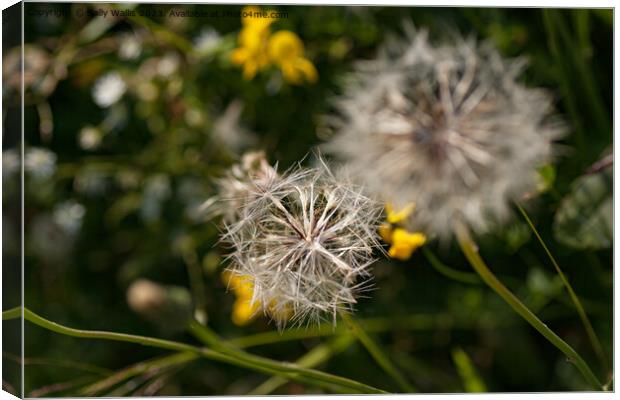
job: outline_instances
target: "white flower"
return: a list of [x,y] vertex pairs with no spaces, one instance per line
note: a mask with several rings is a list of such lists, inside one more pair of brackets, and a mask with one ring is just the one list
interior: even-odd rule
[[377,59],[359,64],[342,97],[335,101],[340,115],[330,117],[337,133],[327,148],[344,161],[349,171],[361,181],[374,196],[401,207],[409,203],[418,205],[410,223],[416,228],[446,238],[450,236],[456,217],[481,232],[508,216],[511,202],[537,186],[537,169],[552,159],[553,151],[552,141],[563,133],[563,125],[553,120],[551,96],[545,90],[528,88],[517,81],[525,63],[522,59],[506,60],[489,44],[478,44],[471,40],[457,39],[455,43],[432,46],[427,39],[427,33],[408,26],[408,40],[389,42]]
[[83,205],[74,201],[66,201],[56,206],[53,212],[53,219],[56,224],[69,234],[75,234],[79,229],[81,227],[83,218],[86,210]]
[[109,107],[121,99],[126,91],[126,85],[121,76],[115,72],[111,72],[99,78],[96,82],[93,88],[92,95],[94,100],[97,105],[103,108]]
[[194,39],[193,44],[195,51],[203,55],[209,55],[215,51],[221,42],[221,37],[217,31],[210,27],[202,30],[198,36]]
[[356,302],[356,295],[368,287],[370,276],[368,269],[375,259],[372,252],[379,247],[377,239],[377,224],[382,207],[360,193],[359,189],[334,177],[325,165],[321,164],[317,169],[305,169],[298,167],[283,174],[277,179],[248,182],[251,195],[241,207],[240,218],[226,226],[224,240],[232,246],[230,272],[251,280],[253,288],[252,304],[259,304],[263,312],[273,317],[281,328],[288,320],[297,324],[319,322],[328,315],[335,322],[338,312],[351,309]]
[[57,157],[55,153],[43,148],[28,148],[25,153],[24,167],[26,171],[36,178],[48,178],[52,176],[56,170],[56,163]]
[[139,57],[142,50],[142,46],[141,42],[136,35],[130,33],[128,34],[123,34],[120,38],[120,40],[118,52],[119,58],[126,60],[133,60]]
[[175,73],[176,73],[180,66],[180,60],[179,56],[175,53],[169,52],[160,59],[157,64],[157,72],[160,76],[165,78],[169,77]]
[[86,126],[80,130],[78,139],[80,147],[85,150],[92,150],[97,148],[100,144],[102,140],[103,136],[103,132],[95,127],[91,126]]

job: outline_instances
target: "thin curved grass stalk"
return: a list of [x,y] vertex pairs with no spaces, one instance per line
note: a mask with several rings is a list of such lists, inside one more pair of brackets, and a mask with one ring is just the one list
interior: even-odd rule
[[84,376],[79,378],[64,382],[58,382],[31,390],[26,396],[28,398],[34,398],[50,396],[50,395],[68,391],[87,383],[93,379],[91,376]]
[[601,344],[597,336],[580,300],[552,254],[528,215],[521,205],[517,204],[519,210],[525,219],[540,243],[561,279],[576,309],[583,324],[589,339],[594,350],[606,371],[609,371],[608,364]]
[[[328,342],[317,345],[303,356],[296,360],[296,364],[308,368],[313,368],[325,362],[335,355],[345,350],[355,341],[355,336],[348,334],[340,335],[332,339]],[[268,395],[280,387],[288,382],[288,380],[280,377],[275,376],[270,378],[249,392],[248,395]]]
[[351,331],[358,339],[367,350],[380,367],[394,380],[405,393],[411,393],[417,391],[404,377],[394,365],[383,351],[372,339],[355,319],[346,313],[340,313],[341,317]]
[[97,375],[106,376],[114,372],[111,370],[86,363],[77,362],[68,360],[41,358],[27,357],[23,359],[20,357],[10,353],[3,351],[2,356],[7,359],[18,364],[36,366],[34,365],[43,366],[53,366],[63,368],[74,369],[79,371],[92,373]]
[[442,263],[438,258],[427,246],[423,246],[422,249],[423,254],[425,257],[436,271],[448,278],[468,284],[480,284],[482,283],[478,275],[472,273],[456,270]]
[[187,268],[192,296],[195,305],[194,310],[194,318],[203,324],[207,324],[208,316],[206,304],[207,303],[205,293],[207,293],[204,283],[202,270],[200,265],[199,265],[197,256],[194,249],[184,251],[182,256]]
[[565,354],[569,361],[575,365],[589,385],[596,390],[602,390],[603,387],[588,365],[576,351],[556,334],[524,305],[510,290],[503,285],[489,269],[479,254],[477,245],[471,238],[468,230],[463,223],[457,222],[454,227],[454,230],[461,249],[471,265],[480,276],[485,283],[490,287],[516,312],[522,317],[535,329],[545,337],[548,341]]
[[197,354],[186,352],[181,352],[145,361],[141,361],[113,374],[106,378],[98,381],[82,389],[79,394],[84,396],[91,397],[119,383],[153,369],[159,369],[171,366],[184,364],[197,358]]
[[[335,385],[343,387],[357,393],[373,393],[378,394],[387,392],[354,380],[311,369],[303,368],[291,363],[274,361],[266,358],[248,354],[243,357],[237,357],[214,349],[202,348],[183,343],[167,340],[136,335],[104,331],[97,331],[83,330],[67,327],[46,319],[23,307],[24,319],[51,331],[61,334],[81,338],[98,339],[134,343],[149,347],[154,347],[169,350],[195,353],[205,358],[273,375],[277,375],[306,384],[329,388]],[[18,318],[21,314],[20,306],[3,312],[3,320]]]

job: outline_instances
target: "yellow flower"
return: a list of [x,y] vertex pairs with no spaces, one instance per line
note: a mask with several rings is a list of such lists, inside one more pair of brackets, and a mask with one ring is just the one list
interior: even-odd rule
[[401,260],[405,260],[409,259],[414,251],[426,242],[426,237],[424,234],[417,232],[411,233],[402,228],[397,228],[393,230],[391,240],[392,238],[391,246],[388,253],[391,257]]
[[318,79],[318,74],[316,69],[310,61],[304,57],[304,47],[303,43],[295,33],[285,30],[280,30],[270,37],[268,49],[271,61],[282,70],[283,77],[288,82],[296,85],[301,84],[305,80],[312,83]]
[[263,18],[255,16],[253,14],[260,11],[259,7],[250,6],[243,8],[242,17],[242,23],[243,27],[238,36],[238,46],[233,52],[231,58],[232,63],[236,65],[243,66],[243,75],[244,79],[249,80],[253,78],[260,69],[266,68],[269,64],[268,47],[270,32],[269,27],[273,21],[269,18]]
[[388,223],[393,224],[401,223],[414,211],[415,207],[415,203],[409,203],[402,209],[398,211],[395,211],[391,203],[387,203],[386,206],[387,219]]
[[228,271],[224,271],[222,274],[222,281],[231,289],[232,289],[236,297],[236,300],[233,305],[232,320],[235,325],[242,326],[246,325],[252,321],[258,314],[257,312],[261,305],[259,300],[252,301],[254,287],[250,277],[232,273]]
[[[254,286],[250,276],[236,274],[228,271],[223,271],[222,276],[223,282],[232,290],[236,297],[231,318],[234,324],[238,326],[245,326],[254,320],[260,314],[258,312],[262,305],[259,300],[252,301]],[[275,308],[276,301],[271,301],[267,310],[271,316],[279,320],[288,320],[292,315],[292,310],[287,307],[280,309]]]
[[423,233],[417,232],[410,232],[402,228],[402,224],[415,209],[415,204],[410,203],[400,210],[395,210],[392,204],[388,203],[386,206],[387,222],[383,224],[378,228],[378,232],[385,242],[391,245],[388,253],[390,257],[401,260],[405,260],[409,259],[415,250],[424,245],[426,241],[426,237]]

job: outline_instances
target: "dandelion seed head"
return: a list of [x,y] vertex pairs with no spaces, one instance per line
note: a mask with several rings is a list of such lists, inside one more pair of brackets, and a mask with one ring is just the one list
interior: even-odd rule
[[364,184],[372,195],[400,207],[413,202],[420,211],[413,214],[409,223],[416,228],[444,238],[451,236],[453,221],[457,217],[479,232],[486,230],[509,215],[510,202],[536,187],[538,168],[551,161],[553,154],[553,141],[564,133],[563,125],[554,119],[551,95],[543,90],[526,87],[517,81],[525,64],[523,59],[506,60],[489,44],[460,38],[451,43],[434,46],[429,42],[426,31],[417,31],[411,26],[406,26],[408,39],[389,41],[376,59],[359,63],[355,71],[349,78],[344,95],[334,101],[338,113],[328,117],[336,133],[326,147],[328,151],[341,159],[351,174]]
[[258,302],[263,312],[271,317],[281,328],[288,322],[293,324],[318,323],[326,319],[335,321],[338,311],[352,309],[359,294],[368,288],[370,276],[368,267],[375,261],[374,250],[379,247],[377,229],[382,209],[381,205],[364,196],[360,189],[336,177],[323,165],[313,169],[294,168],[265,183],[252,179],[247,184],[251,195],[242,206],[240,218],[226,226],[224,240],[232,246],[230,272],[251,279],[253,286],[252,302]]

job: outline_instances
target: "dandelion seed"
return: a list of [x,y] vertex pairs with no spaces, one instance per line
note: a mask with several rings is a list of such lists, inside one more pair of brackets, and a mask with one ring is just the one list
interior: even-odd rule
[[564,133],[563,125],[553,118],[552,98],[547,91],[525,87],[517,80],[524,67],[523,59],[505,60],[489,43],[479,44],[471,40],[457,39],[454,43],[435,46],[429,43],[426,31],[416,31],[407,25],[408,39],[388,42],[376,60],[359,63],[342,97],[336,100],[339,115],[329,117],[338,133],[327,146],[329,151],[342,159],[354,177],[363,182],[372,195],[399,207],[414,202],[422,212],[413,213],[409,219],[411,225],[444,238],[451,237],[454,219],[460,219],[476,230],[484,231],[509,216],[510,202],[537,185],[537,169],[550,161],[553,155],[553,141]]
[[123,96],[126,90],[126,86],[121,76],[115,72],[111,72],[99,78],[95,83],[92,94],[94,100],[97,105],[103,108],[109,107],[119,101]]
[[233,223],[242,217],[242,211],[244,204],[253,201],[260,192],[255,191],[255,187],[268,187],[276,183],[279,177],[275,169],[268,164],[264,152],[260,151],[258,152],[249,152],[243,155],[241,162],[235,165],[227,172],[226,176],[217,181],[218,191],[218,196],[210,199],[203,205],[203,208],[211,207],[212,214],[222,216],[225,223]]
[[254,288],[250,304],[255,303],[281,327],[288,323],[317,323],[329,316],[334,322],[339,311],[351,309],[356,302],[356,296],[368,288],[370,276],[368,269],[375,259],[373,253],[379,247],[377,230],[381,209],[380,205],[361,194],[359,189],[335,177],[322,163],[318,168],[309,169],[297,168],[280,175],[277,179],[259,180],[253,179],[245,183],[245,190],[251,195],[245,198],[238,219],[227,225],[223,239],[232,246],[230,272],[250,279]]

